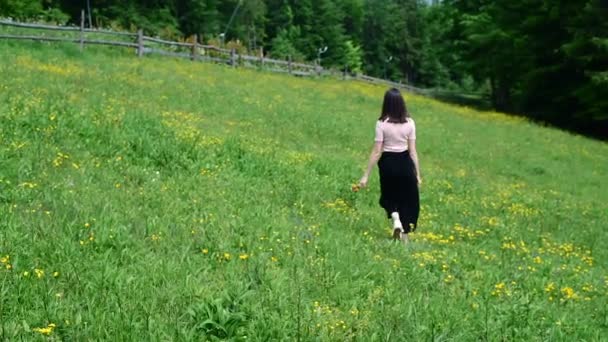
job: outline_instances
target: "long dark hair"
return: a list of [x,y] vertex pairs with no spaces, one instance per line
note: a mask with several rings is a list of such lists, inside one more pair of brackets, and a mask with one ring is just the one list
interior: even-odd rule
[[405,123],[410,116],[407,110],[406,104],[404,99],[399,90],[395,88],[390,88],[385,94],[382,109],[381,115],[379,119],[381,122],[386,120],[391,123]]

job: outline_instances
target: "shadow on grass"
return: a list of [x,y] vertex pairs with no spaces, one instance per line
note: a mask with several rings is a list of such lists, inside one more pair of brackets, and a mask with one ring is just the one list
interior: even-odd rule
[[[541,126],[557,128],[571,133],[578,134],[594,139],[602,141],[608,141],[608,120],[592,120],[574,119],[570,117],[561,117],[557,116],[553,117],[547,116],[538,116],[512,112],[505,112],[505,114],[522,117],[524,117]],[[430,90],[426,95],[443,102],[470,107],[482,111],[494,110],[488,95],[480,94],[470,94],[454,92]]]
[[492,110],[490,98],[482,94],[469,93],[471,94],[446,91],[430,90],[427,95],[431,97],[440,101],[458,105],[470,107],[479,110],[483,111]]

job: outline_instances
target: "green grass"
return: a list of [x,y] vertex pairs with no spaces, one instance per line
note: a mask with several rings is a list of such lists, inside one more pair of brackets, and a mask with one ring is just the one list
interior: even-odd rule
[[608,206],[608,145],[499,114],[452,106],[405,93],[406,101],[417,122],[419,155],[423,178],[421,219],[412,243],[407,247],[390,241],[390,226],[378,204],[377,171],[366,190],[352,193],[351,186],[361,175],[372,144],[374,126],[385,88],[331,80],[308,80],[206,64],[128,56],[90,48],[80,56],[76,46],[1,43],[0,56],[0,340],[50,340],[174,341],[205,340],[406,341],[525,340],[600,341],[608,335]]

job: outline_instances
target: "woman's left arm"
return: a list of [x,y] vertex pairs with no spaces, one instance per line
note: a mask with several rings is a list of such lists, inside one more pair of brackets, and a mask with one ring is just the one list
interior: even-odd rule
[[408,139],[408,151],[410,156],[414,163],[415,167],[416,175],[419,186],[422,182],[420,171],[418,157],[416,149],[416,140],[414,139]]
[[374,143],[369,159],[369,160],[366,171],[365,172],[359,183],[361,187],[366,187],[367,185],[369,176],[374,166],[375,166],[379,159],[382,153],[383,143],[382,141],[378,142],[378,141]]

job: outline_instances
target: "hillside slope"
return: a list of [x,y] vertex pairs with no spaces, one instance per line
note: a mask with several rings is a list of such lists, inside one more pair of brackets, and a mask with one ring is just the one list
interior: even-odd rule
[[48,335],[67,340],[294,340],[530,340],[599,340],[608,334],[608,258],[608,145],[500,114],[473,111],[405,93],[406,101],[417,122],[419,155],[424,182],[421,192],[422,213],[419,229],[408,247],[391,242],[389,226],[377,204],[378,184],[375,170],[368,190],[352,192],[368,156],[384,88],[335,80],[310,80],[168,59],[141,59],[92,49],[81,55],[70,47],[61,48],[32,44],[0,44],[0,269],[0,337],[10,340],[31,339]]

